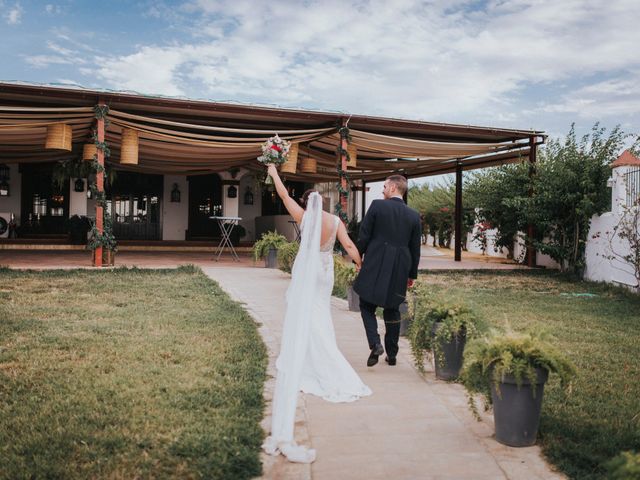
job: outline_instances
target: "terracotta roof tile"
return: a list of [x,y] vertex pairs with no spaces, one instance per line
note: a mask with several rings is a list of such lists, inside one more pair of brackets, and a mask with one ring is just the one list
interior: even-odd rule
[[625,150],[611,165],[612,168],[623,166],[640,166],[640,159],[633,155],[629,150]]

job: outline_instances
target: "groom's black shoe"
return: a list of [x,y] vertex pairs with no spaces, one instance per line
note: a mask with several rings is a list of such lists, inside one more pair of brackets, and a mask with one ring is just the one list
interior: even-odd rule
[[373,366],[378,363],[378,358],[384,351],[384,350],[381,344],[376,344],[372,349],[367,361],[367,366],[369,367]]
[[396,357],[392,357],[386,356],[385,358],[385,362],[386,362],[391,366],[395,366],[396,364]]

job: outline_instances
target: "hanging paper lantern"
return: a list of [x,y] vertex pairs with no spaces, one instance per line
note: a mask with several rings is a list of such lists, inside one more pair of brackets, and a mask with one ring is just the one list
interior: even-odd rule
[[351,144],[347,147],[348,158],[347,163],[347,167],[351,167],[353,168],[357,167],[357,148],[355,145]]
[[86,161],[92,161],[97,154],[97,147],[95,143],[90,143],[92,144],[84,144],[83,147],[83,152],[82,159]]
[[63,123],[56,123],[47,126],[47,134],[45,144],[45,149],[54,149],[72,151],[72,139],[73,131],[71,126]]
[[291,143],[288,156],[286,161],[281,165],[280,170],[283,173],[296,173],[297,162],[298,158],[299,148],[299,143]]
[[130,165],[138,165],[138,158],[139,142],[138,131],[126,128],[122,130],[122,138],[120,158],[120,163]]
[[315,174],[317,171],[317,162],[315,158],[310,157],[306,157],[302,159],[300,171],[303,173],[310,173]]

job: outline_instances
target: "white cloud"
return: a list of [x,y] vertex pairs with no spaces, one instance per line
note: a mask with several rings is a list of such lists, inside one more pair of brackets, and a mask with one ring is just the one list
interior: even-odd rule
[[161,49],[149,47],[142,47],[136,54],[115,58],[96,58],[97,63],[105,65],[96,69],[95,73],[110,84],[122,88],[142,92],[177,96],[184,95],[184,91],[175,82],[178,67],[184,62],[182,48],[171,48]]
[[541,110],[548,113],[571,113],[584,118],[596,118],[600,116],[620,116],[637,114],[640,110],[640,71],[635,71],[621,77],[594,83],[578,89],[565,95],[558,103],[542,106]]
[[87,63],[87,62],[77,50],[66,48],[52,41],[46,41],[47,49],[53,52],[55,54],[26,56],[25,58],[28,63],[37,68],[43,68],[53,64],[80,65]]
[[[249,0],[196,0],[168,7],[163,1],[148,1],[147,16],[164,19],[187,34],[176,43],[138,45],[125,55],[97,54],[80,72],[94,76],[111,87],[151,93],[249,101],[440,121],[464,121],[521,125],[525,116],[543,112],[568,113],[590,116],[637,114],[640,100],[638,58],[640,3],[636,0],[610,0],[604,5],[600,0],[489,0],[486,4],[464,0],[422,2],[417,0],[355,0],[351,1],[323,0],[260,2]],[[73,58],[58,42],[48,46],[58,60]],[[530,97],[538,90],[543,92],[544,98]],[[551,103],[550,96],[558,96],[558,103]],[[580,86],[595,78],[591,86]]]
[[6,23],[10,25],[16,25],[21,23],[22,15],[24,11],[20,4],[16,3],[12,8],[10,8],[8,12],[4,14],[4,18],[6,19]]
[[72,60],[61,56],[53,55],[36,55],[32,56],[27,56],[26,61],[31,65],[38,68],[42,68],[47,67],[51,65],[58,64],[58,65],[65,64],[69,65],[74,63]]
[[45,9],[46,13],[53,15],[59,14],[63,11],[62,10],[60,5],[46,4]]

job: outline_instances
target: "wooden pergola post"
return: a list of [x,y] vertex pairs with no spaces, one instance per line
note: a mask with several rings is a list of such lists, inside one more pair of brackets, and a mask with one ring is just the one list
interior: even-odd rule
[[[529,244],[527,248],[527,265],[532,268],[536,266],[536,251],[532,243],[534,237],[535,231],[533,224],[528,224],[527,234],[529,238]],[[531,180],[535,174],[536,169],[535,165],[536,161],[537,148],[535,135],[529,138],[530,149],[529,158],[529,176]],[[529,196],[534,195],[533,188],[530,188],[529,192]]]
[[[104,232],[104,207],[97,202],[96,205],[96,228],[101,236]],[[97,130],[97,139],[99,143],[104,144],[105,138],[105,120],[103,115],[98,115],[96,128]],[[101,168],[96,173],[96,179],[97,197],[102,198],[101,192],[102,194],[104,191],[104,174]],[[97,247],[94,254],[94,267],[102,267],[102,258],[103,247]],[[104,150],[101,148],[97,148],[97,160],[99,165],[104,167]],[[97,105],[102,108],[106,105],[104,101],[100,100]]]
[[366,182],[363,178],[362,183],[362,187],[361,208],[361,215],[360,220],[361,222],[364,218],[366,211],[366,193],[367,191]]
[[[338,163],[342,171],[346,172],[347,168],[347,149],[348,145],[347,136],[343,131],[341,131],[340,138],[340,152],[338,160]],[[341,187],[340,196],[339,201],[343,212],[347,213],[347,201],[348,201],[346,193],[348,187],[346,178],[342,175],[340,179]],[[345,129],[347,128],[347,120],[343,118],[342,121],[342,128]]]
[[456,167],[456,179],[455,202],[455,246],[454,261],[461,262],[462,242],[462,220],[463,216],[462,195],[462,175],[463,171],[461,162],[457,162]]

